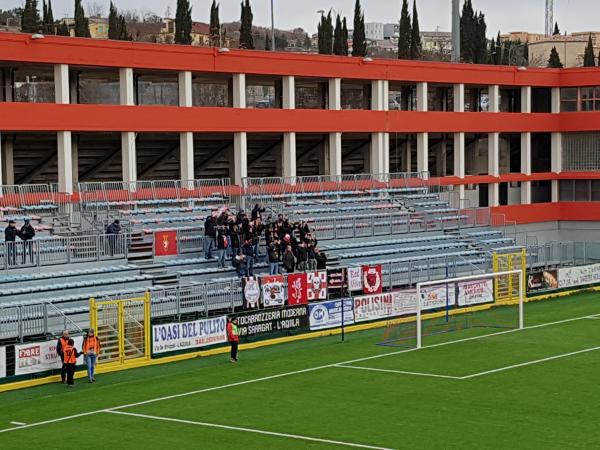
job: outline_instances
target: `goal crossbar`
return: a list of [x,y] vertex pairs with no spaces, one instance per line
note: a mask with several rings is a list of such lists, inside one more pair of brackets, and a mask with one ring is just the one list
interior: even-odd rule
[[518,329],[524,329],[523,310],[524,296],[523,292],[524,288],[523,283],[523,269],[515,269],[501,272],[484,273],[473,275],[456,277],[452,278],[419,282],[416,285],[416,319],[417,325],[416,336],[417,340],[416,345],[417,348],[422,348],[422,328],[421,330],[422,309],[421,290],[423,287],[435,285],[443,285],[472,280],[477,280],[493,278],[504,276],[518,275],[518,298],[519,302],[518,311],[519,318],[518,325]]

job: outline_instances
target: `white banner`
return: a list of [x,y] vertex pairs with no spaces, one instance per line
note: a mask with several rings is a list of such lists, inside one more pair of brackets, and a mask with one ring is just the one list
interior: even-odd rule
[[362,276],[362,267],[348,267],[347,272],[348,288],[350,292],[355,291],[363,291]]
[[0,347],[0,378],[6,377],[6,347]]
[[458,283],[458,306],[468,306],[494,302],[494,284],[492,279],[483,279],[481,280],[475,280]]
[[[30,374],[55,369],[60,369],[62,365],[61,359],[56,351],[56,346],[57,340],[18,345],[15,345],[15,375]],[[82,351],[83,336],[73,336],[75,347],[78,351]],[[78,365],[83,364],[83,355],[76,360]]]
[[334,300],[317,303],[313,303],[309,305],[309,318],[310,330],[319,330],[338,327],[342,326],[342,303],[344,313],[343,318],[344,325],[349,325],[354,323],[353,299],[344,299],[342,300]]
[[226,316],[222,316],[213,318],[181,323],[173,323],[153,326],[153,352],[155,354],[207,346],[215,344],[223,343],[227,341],[226,328]]
[[264,307],[270,307],[285,306],[285,298],[284,279],[283,275],[276,275],[274,276],[265,276],[261,278],[262,298]]
[[[444,285],[436,286],[425,286],[421,288],[421,311],[426,311],[436,309],[446,308],[446,306],[453,306],[456,304],[455,297],[455,284],[448,284],[448,286]],[[416,314],[416,288],[392,292],[393,298],[392,315],[396,316],[412,314]]]
[[354,309],[355,321],[360,322],[380,319],[392,316],[393,312],[393,293],[383,293],[381,294],[377,294],[355,297],[354,300]]
[[568,267],[558,269],[558,282],[559,288],[564,288],[573,287],[590,284],[600,283],[600,264],[592,264],[592,265]]

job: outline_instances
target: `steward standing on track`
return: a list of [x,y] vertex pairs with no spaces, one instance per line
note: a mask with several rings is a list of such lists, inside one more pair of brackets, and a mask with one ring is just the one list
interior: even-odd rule
[[228,340],[230,344],[231,348],[230,357],[230,361],[234,363],[237,362],[237,356],[239,340],[239,334],[237,324],[239,320],[235,317],[228,320],[227,326],[226,328]]
[[64,360],[64,353],[63,351],[69,340],[70,339],[68,330],[64,330],[61,337],[57,340],[56,349],[57,353],[60,358],[62,363],[61,372],[61,383],[64,384],[66,380],[66,366]]
[[94,376],[98,354],[100,353],[101,345],[99,340],[96,336],[93,328],[90,328],[83,342],[83,352],[85,361],[87,366],[87,371],[90,384],[96,381]]
[[67,377],[67,388],[74,388],[74,375],[77,359],[82,353],[77,351],[74,345],[73,339],[69,339],[66,346],[63,347],[64,363],[66,367]]

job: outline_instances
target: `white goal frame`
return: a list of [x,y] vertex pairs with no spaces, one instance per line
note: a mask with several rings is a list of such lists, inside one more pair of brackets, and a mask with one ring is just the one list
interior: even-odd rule
[[522,330],[524,327],[524,307],[523,309],[524,300],[523,269],[515,269],[515,270],[487,273],[443,279],[420,282],[416,284],[416,314],[417,330],[416,337],[417,342],[416,349],[422,348],[422,328],[421,295],[421,289],[426,286],[450,284],[464,281],[486,279],[494,279],[497,277],[518,274],[518,295],[519,299],[518,312],[519,317],[518,324],[518,329]]

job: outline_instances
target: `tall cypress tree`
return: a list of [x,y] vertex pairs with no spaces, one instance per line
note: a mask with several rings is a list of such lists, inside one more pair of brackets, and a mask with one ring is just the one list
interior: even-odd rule
[[76,37],[91,37],[89,29],[89,22],[86,16],[85,17],[85,12],[80,0],[75,0],[74,15],[74,28]]
[[42,33],[47,34],[46,30],[47,18],[48,13],[47,6],[45,0],[43,0],[42,15],[41,29]]
[[474,57],[473,62],[480,64],[487,64],[489,57],[488,49],[487,32],[487,26],[485,21],[485,17],[483,13],[479,12],[476,17],[475,22],[475,36]]
[[56,27],[53,15],[52,5],[51,0],[48,0],[47,8],[46,12],[46,16],[44,20],[45,25],[44,26],[44,33],[52,35],[56,34]]
[[271,39],[269,35],[269,34],[268,30],[265,35],[265,43],[264,50],[267,51],[271,51]]
[[553,47],[551,51],[550,56],[548,62],[548,67],[551,68],[563,68],[563,65],[560,59],[560,57],[556,49],[556,47]]
[[344,56],[348,56],[349,51],[348,40],[349,36],[346,17],[343,18],[342,27],[343,47],[343,54]]
[[460,21],[461,59],[465,62],[473,62],[475,57],[475,36],[476,32],[475,21],[475,16],[471,0],[466,0],[463,5]]
[[408,0],[403,0],[400,20],[399,27],[398,50],[398,59],[410,59],[411,28],[411,21],[408,9]]
[[240,40],[239,47],[247,49],[254,49],[254,43],[253,39],[252,30],[253,15],[251,7],[249,0],[241,1],[241,11]]
[[588,43],[585,49],[584,55],[584,59],[583,63],[584,67],[595,67],[596,65],[594,51],[592,38],[590,33]]
[[191,45],[192,41],[191,30],[192,32],[192,21],[191,16],[192,8],[190,5],[189,0],[177,0],[177,3],[175,19],[175,38],[174,36],[175,43],[185,45]]
[[24,7],[21,14],[21,31],[25,33],[37,33],[41,31],[41,22],[37,6],[37,0],[26,0]]
[[56,30],[56,34],[59,36],[70,36],[70,31],[68,25],[63,21],[57,26]]
[[330,10],[326,16],[322,15],[321,20],[318,27],[318,34],[319,38],[318,43],[318,50],[320,54],[333,54],[333,28],[331,12]]
[[336,16],[336,21],[334,33],[333,44],[333,54],[338,55],[344,55],[343,31],[342,26],[342,22],[341,18],[338,13]]
[[417,8],[416,4],[416,0],[413,0],[413,10],[411,32],[410,55],[410,59],[416,60],[421,58],[422,50],[422,46],[421,42],[420,31]]
[[357,57],[363,57],[367,55],[367,48],[365,32],[364,17],[360,3],[360,0],[356,0],[355,6],[354,17],[353,47],[352,56]]
[[115,40],[119,39],[120,34],[119,25],[119,19],[117,10],[111,0],[109,8],[108,25],[108,39]]
[[500,65],[502,62],[503,45],[500,34],[500,30],[498,32],[496,41],[492,40],[490,48],[492,53],[492,57],[490,62],[496,65]]
[[213,0],[211,7],[210,16],[209,38],[211,46],[216,47],[221,46],[220,25],[219,12],[219,4],[216,3],[216,0]]
[[553,36],[560,35],[560,30],[557,22],[555,22],[554,30],[553,32]]

